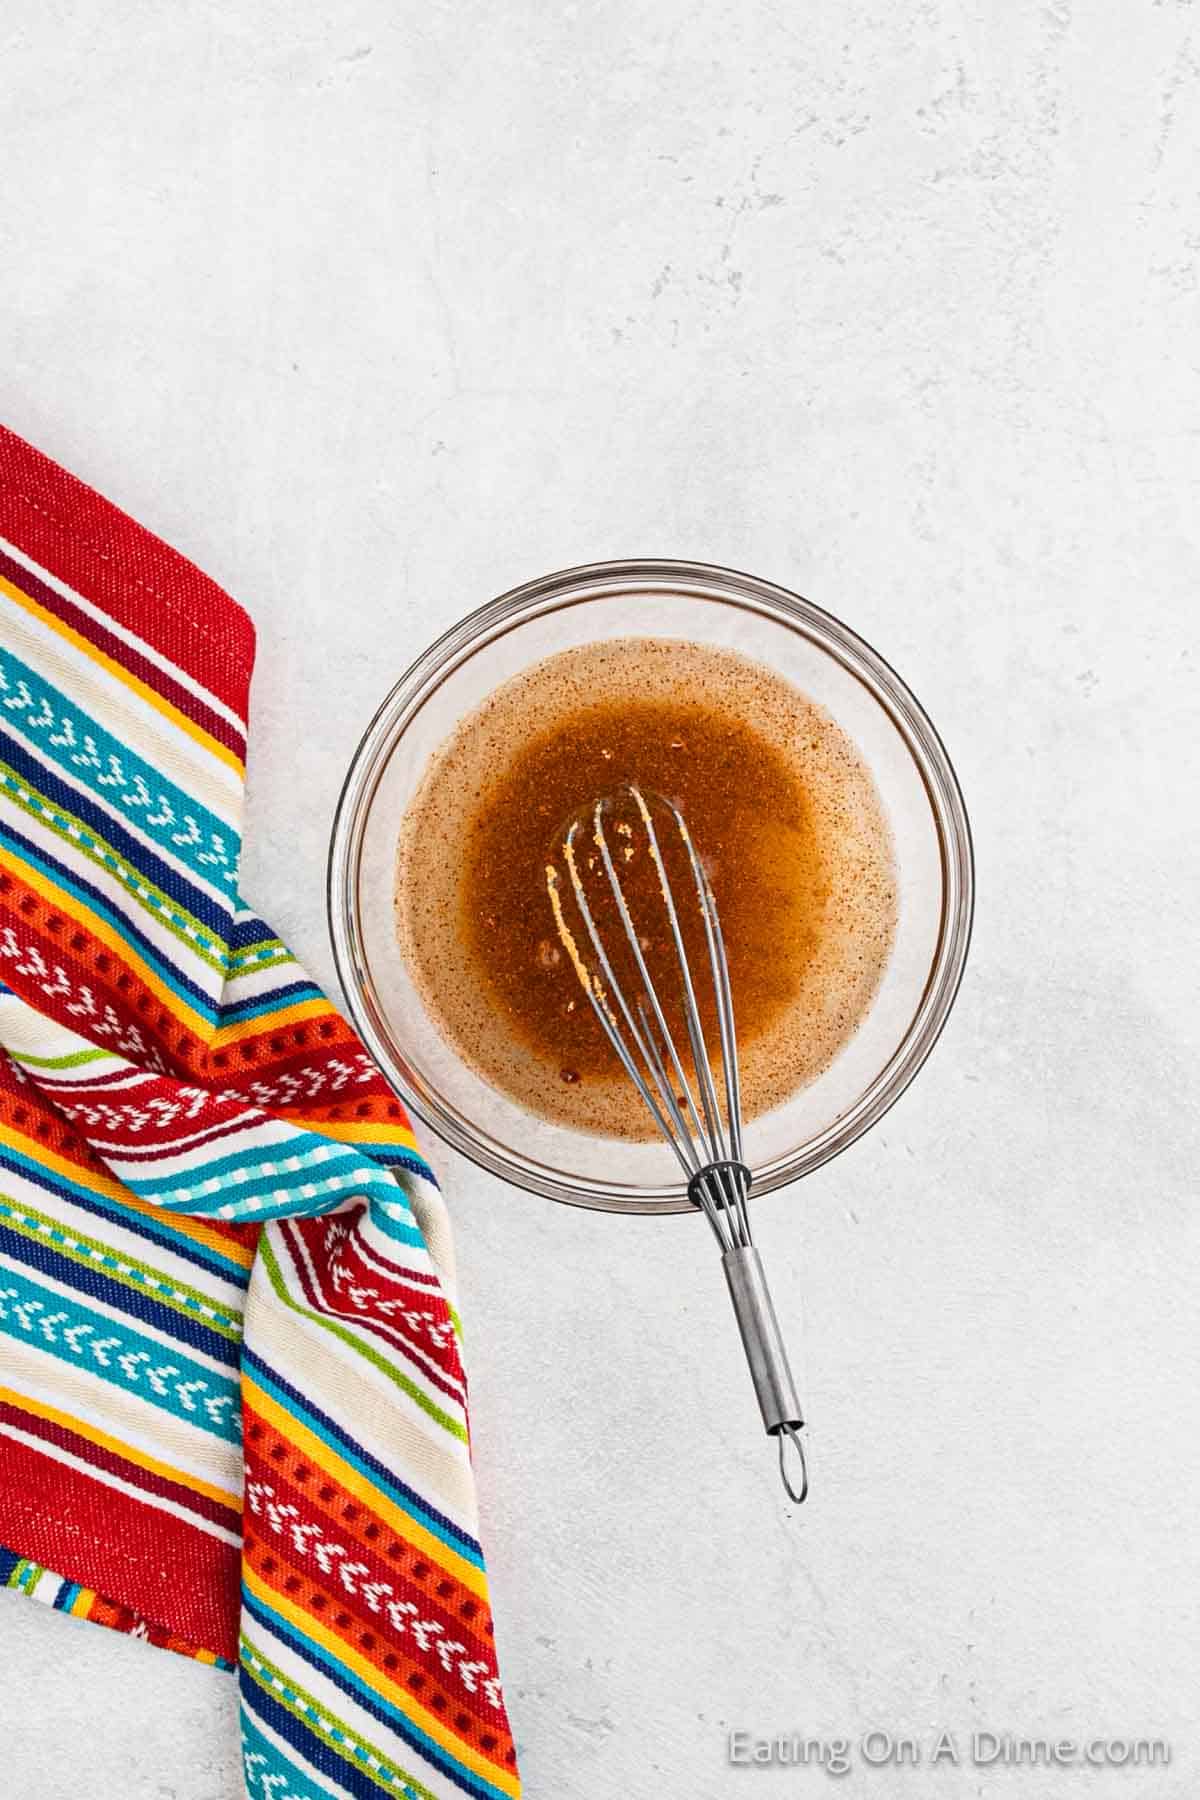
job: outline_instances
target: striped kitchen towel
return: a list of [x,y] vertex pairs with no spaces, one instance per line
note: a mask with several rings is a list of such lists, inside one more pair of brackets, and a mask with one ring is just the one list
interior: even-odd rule
[[14,435],[0,430],[0,1538],[0,1584],[207,1661],[239,1668],[246,1790],[267,1800],[518,1795],[516,1762],[498,1676],[468,1442],[467,1404],[443,1204],[401,1105],[350,1029],[239,894],[238,870],[252,626],[243,611],[189,563]]

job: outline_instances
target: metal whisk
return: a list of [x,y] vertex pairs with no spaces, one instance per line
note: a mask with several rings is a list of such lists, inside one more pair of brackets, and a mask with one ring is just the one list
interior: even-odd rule
[[[685,1173],[689,1198],[705,1214],[716,1238],[765,1429],[778,1442],[781,1479],[791,1499],[799,1505],[809,1492],[802,1432],[804,1421],[758,1251],[753,1245],[747,1203],[753,1173],[743,1158],[739,1072],[728,963],[713,891],[681,812],[671,801],[630,786],[596,801],[589,814],[571,821],[559,846],[566,882],[555,859],[546,866],[547,887],[560,939],[612,1047]],[[631,915],[607,831],[619,807],[631,801],[654,865],[678,966],[679,992],[693,1073],[690,1081],[645,957],[646,941]],[[655,810],[683,845],[702,921],[716,1017],[725,1106],[722,1114],[706,1043],[696,985],[655,820]],[[617,977],[588,893],[588,874],[613,901],[629,967],[625,983]],[[624,820],[616,825],[622,859],[632,858],[634,827]],[[790,1444],[799,1469],[798,1485],[791,1479],[786,1452]],[[572,901],[587,935],[583,943],[571,922]]]

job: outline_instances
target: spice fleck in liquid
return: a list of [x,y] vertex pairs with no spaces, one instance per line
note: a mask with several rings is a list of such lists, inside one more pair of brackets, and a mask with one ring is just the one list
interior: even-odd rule
[[[548,660],[497,691],[434,759],[406,817],[398,856],[397,921],[401,943],[431,1012],[458,1050],[489,1079],[545,1117],[639,1139],[653,1129],[593,1012],[558,935],[546,888],[546,868],[573,816],[629,783],[672,800],[682,813],[717,900],[730,970],[747,1117],[775,1104],[826,1066],[869,1006],[891,946],[896,901],[889,837],[869,772],[833,720],[772,672],[729,651],[663,640],[633,639],[583,647]],[[610,817],[609,837],[642,947],[677,1041],[686,1042],[663,900],[638,814],[627,800]],[[664,808],[654,812],[691,966],[702,976],[708,952],[683,845]],[[620,980],[630,982],[634,971],[588,828],[579,832],[581,874]],[[711,1047],[718,1043],[707,979],[697,981]]]

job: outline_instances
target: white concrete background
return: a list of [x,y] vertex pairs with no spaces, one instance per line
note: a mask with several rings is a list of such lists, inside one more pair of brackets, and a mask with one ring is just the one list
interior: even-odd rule
[[[330,976],[321,894],[327,826],[358,730],[409,656],[460,613],[522,578],[595,556],[672,553],[751,568],[813,596],[875,641],[923,697],[956,757],[978,835],[980,906],[974,954],[953,1024],[918,1085],[868,1142],[756,1215],[787,1317],[804,1305],[816,1492],[803,1520],[785,1517],[737,1356],[711,1243],[699,1222],[623,1223],[556,1210],[443,1158],[462,1262],[482,1496],[509,1695],[531,1800],[745,1800],[824,1791],[825,1775],[730,1771],[724,1731],[1163,1733],[1176,1760],[1158,1775],[939,1771],[940,1795],[1194,1797],[1200,1777],[1200,1406],[1198,1402],[1196,673],[1200,18],[1189,0],[852,0],[832,6],[744,0],[538,5],[10,0],[0,19],[4,104],[1,324],[6,419],[191,555],[251,608],[260,629],[245,887],[319,974]],[[6,1792],[16,1800],[236,1800],[232,1683],[10,1599],[1,1604]],[[925,1795],[933,1775],[855,1769],[841,1793]]]

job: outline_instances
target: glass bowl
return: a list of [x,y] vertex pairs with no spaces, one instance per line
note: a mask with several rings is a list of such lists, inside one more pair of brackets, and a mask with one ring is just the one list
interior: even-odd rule
[[838,620],[809,602],[761,579],[719,568],[675,561],[620,561],[566,570],[518,587],[470,614],[426,650],[401,677],[370,723],[353,758],[334,821],[328,868],[328,912],[337,969],[356,1027],[417,1118],[473,1161],[519,1187],[568,1203],[621,1212],[692,1211],[673,1156],[663,1143],[628,1143],[543,1121],[488,1085],[456,1054],[427,1012],[400,951],[393,927],[393,870],[400,823],[430,756],[495,687],[549,655],[588,642],[630,636],[676,637],[735,650],[776,670],[834,715],[873,771],[893,833],[900,896],[895,944],[879,990],[859,1028],[819,1079],[746,1126],[745,1150],[758,1192],[775,1189],[812,1171],[847,1147],[883,1115],[916,1075],[945,1023],[961,979],[972,925],[973,863],[968,821],[954,770],[934,727],[910,691],[880,656]]

